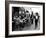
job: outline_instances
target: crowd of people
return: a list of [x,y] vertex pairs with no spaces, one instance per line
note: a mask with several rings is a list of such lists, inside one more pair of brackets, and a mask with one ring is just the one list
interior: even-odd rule
[[[25,11],[19,11],[19,16],[16,15],[15,17],[15,14],[13,18],[14,20],[15,21],[11,21],[16,25],[13,27],[16,27],[12,30],[16,29],[14,30],[22,30],[24,27],[29,26],[29,22],[30,24],[31,25],[35,23],[35,30],[37,27],[39,21],[40,23],[40,17],[38,13],[39,12],[33,13],[33,12],[32,10],[31,15],[28,10]],[[27,24],[27,25],[26,26],[26,24]]]

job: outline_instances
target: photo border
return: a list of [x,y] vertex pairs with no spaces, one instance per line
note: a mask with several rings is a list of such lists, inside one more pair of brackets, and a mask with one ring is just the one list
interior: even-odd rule
[[[39,2],[30,2],[18,1],[5,1],[5,37],[18,37],[29,36],[36,36],[45,35],[45,3]],[[18,35],[8,35],[9,33],[9,29],[8,31],[9,27],[8,28],[9,22],[8,23],[9,18],[9,5],[10,3],[14,4],[17,3],[24,4],[28,4],[39,5],[43,5],[43,33],[32,34],[28,34]]]

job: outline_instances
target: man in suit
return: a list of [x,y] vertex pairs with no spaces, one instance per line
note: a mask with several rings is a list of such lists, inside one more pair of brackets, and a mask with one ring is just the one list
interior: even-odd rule
[[35,29],[36,29],[38,24],[39,18],[40,17],[38,13],[36,11],[35,15],[34,19],[35,17]]

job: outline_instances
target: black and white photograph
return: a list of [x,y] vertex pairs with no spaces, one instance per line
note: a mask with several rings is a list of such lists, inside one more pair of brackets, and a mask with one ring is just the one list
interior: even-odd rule
[[9,16],[8,20],[9,18],[8,23],[8,28],[9,32],[8,30],[8,35],[12,35],[10,36],[15,35],[25,35],[23,34],[27,35],[31,34],[34,35],[32,34],[36,35],[40,35],[41,33],[41,35],[45,33],[43,33],[44,31],[44,22],[43,24],[44,20],[43,16],[44,17],[43,15],[45,14],[42,12],[44,12],[43,8],[44,10],[44,5],[43,7],[44,3],[40,3],[30,2],[31,3],[27,2],[20,2],[22,3],[18,2],[20,3],[16,2],[18,3],[9,3],[9,9],[8,7],[9,11],[9,15],[8,18]]
[[[12,7],[12,31],[22,31],[35,30],[40,30],[40,13],[39,15],[40,10],[38,10],[40,8],[38,7],[34,8],[36,7],[29,8],[31,7]],[[36,9],[39,11],[35,11]]]

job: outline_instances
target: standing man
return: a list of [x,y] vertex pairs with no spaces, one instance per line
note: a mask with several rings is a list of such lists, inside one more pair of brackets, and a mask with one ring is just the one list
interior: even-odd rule
[[33,10],[32,13],[30,17],[31,23],[32,25],[33,23],[34,15],[33,14]]
[[36,11],[35,18],[35,29],[36,29],[38,24],[39,18],[40,17],[38,13]]

